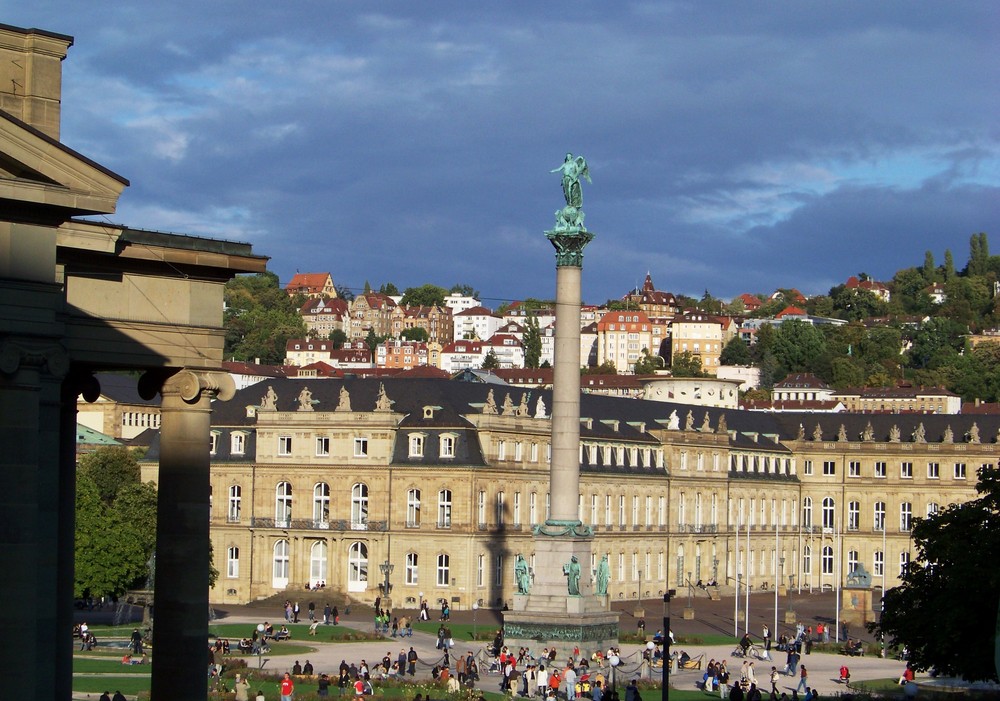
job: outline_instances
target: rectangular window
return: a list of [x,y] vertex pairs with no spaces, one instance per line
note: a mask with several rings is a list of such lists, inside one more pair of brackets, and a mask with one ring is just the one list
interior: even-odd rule
[[477,498],[477,523],[484,526],[486,523],[485,515],[486,493],[485,491],[479,491]]
[[939,463],[933,462],[929,462],[927,468],[927,475],[928,479],[939,479],[940,475],[940,467]]
[[439,452],[441,458],[455,458],[455,440],[454,436],[448,435],[443,435],[440,439],[440,447]]
[[278,441],[278,455],[283,456],[287,456],[291,455],[292,449],[292,436],[279,436]]
[[836,471],[836,465],[835,461],[824,461],[823,466],[823,474],[827,476],[835,475]]
[[523,453],[523,443],[519,441],[515,443],[515,447],[514,460],[518,462],[522,461]]
[[529,525],[537,525],[537,493],[533,492],[529,494]]
[[955,463],[954,468],[954,479],[958,480],[962,480],[966,479],[966,465],[963,463]]
[[500,587],[503,585],[504,571],[504,558],[502,554],[498,554],[496,558],[495,574],[495,578],[494,580],[495,586]]
[[506,441],[500,440],[498,442],[497,459],[502,461],[506,459]]
[[882,577],[884,576],[884,553],[879,550],[874,551],[873,566],[873,576]]
[[530,462],[534,463],[538,462],[538,443],[531,443],[529,449],[529,458]]
[[804,466],[803,471],[805,475],[813,475],[813,465],[812,460],[804,460]]
[[448,554],[439,554],[437,560],[437,586],[442,587],[446,587],[450,585],[450,558]]
[[900,474],[901,478],[913,478],[913,466],[912,462],[901,462],[901,472]]
[[605,524],[609,529],[612,525],[612,508],[611,504],[612,498],[610,495],[606,495],[605,500]]
[[325,456],[329,456],[330,452],[330,437],[316,437],[316,456],[320,457]]
[[245,441],[246,437],[245,434],[237,432],[231,435],[231,453],[234,455],[243,455],[245,452]]
[[620,527],[625,527],[626,523],[626,504],[624,495],[620,495],[619,498],[618,518]]
[[874,463],[874,476],[877,478],[885,478],[887,475],[887,463],[883,461],[879,461]]
[[849,470],[848,477],[861,477],[861,461],[849,461]]
[[368,457],[368,439],[364,438],[354,438],[354,457]]
[[424,434],[411,434],[409,437],[409,457],[423,457],[424,453]]
[[216,455],[218,447],[219,437],[219,431],[212,431],[210,434],[210,455]]
[[598,518],[598,496],[594,493],[591,498],[591,516],[590,520],[591,524],[596,525]]
[[885,528],[886,506],[884,502],[875,502],[873,512],[873,527],[875,531],[880,532],[884,530]]

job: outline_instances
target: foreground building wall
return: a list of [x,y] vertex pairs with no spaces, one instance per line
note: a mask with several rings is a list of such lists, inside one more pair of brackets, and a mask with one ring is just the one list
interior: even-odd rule
[[[212,535],[220,577],[211,599],[235,604],[299,589],[302,597],[342,605],[347,596],[370,602],[382,593],[380,563],[393,563],[391,598],[395,607],[447,600],[455,607],[502,606],[513,599],[513,558],[520,552],[533,564],[531,528],[546,519],[550,430],[548,392],[441,380],[334,380],[306,382],[287,378],[249,388],[214,413]],[[806,590],[832,587],[859,563],[872,573],[875,585],[893,586],[903,563],[914,555],[909,532],[915,517],[973,497],[977,468],[996,465],[996,420],[991,417],[930,417],[770,414],[587,395],[582,396],[580,518],[595,529],[595,560],[607,552],[612,572],[609,593],[614,600],[661,596],[664,590],[700,580],[733,589],[738,572],[756,591],[782,583]],[[322,594],[306,593],[305,586],[326,583]],[[268,387],[275,393],[274,408],[268,408]]]

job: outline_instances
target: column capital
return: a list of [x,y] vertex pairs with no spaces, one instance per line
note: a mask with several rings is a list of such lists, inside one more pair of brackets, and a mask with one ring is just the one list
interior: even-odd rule
[[582,268],[583,250],[588,243],[594,239],[594,234],[579,227],[568,229],[546,231],[545,234],[556,249],[556,267],[575,267]]
[[0,373],[7,375],[15,375],[19,370],[28,369],[39,371],[46,371],[52,376],[58,379],[65,377],[70,368],[70,362],[69,355],[61,344],[49,341],[34,341],[26,339],[8,338],[0,341]]
[[154,370],[146,372],[139,380],[139,395],[146,399],[151,399],[157,394],[175,394],[188,404],[197,403],[201,398],[202,393],[208,393],[211,397],[227,401],[235,395],[235,384],[231,376],[223,371],[195,369],[182,369],[172,373],[168,370]]

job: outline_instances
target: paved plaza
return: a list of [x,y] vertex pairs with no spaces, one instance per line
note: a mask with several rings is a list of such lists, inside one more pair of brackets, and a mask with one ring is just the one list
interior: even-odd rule
[[[341,661],[357,663],[364,659],[371,665],[378,664],[387,653],[394,661],[402,650],[416,649],[420,660],[417,669],[417,678],[430,679],[432,666],[443,663],[443,652],[436,649],[435,635],[415,631],[412,637],[348,643],[324,643],[296,634],[295,641],[314,645],[315,651],[304,654],[301,650],[282,655],[282,642],[271,644],[271,654],[259,658],[247,656],[248,667],[252,672],[262,664],[265,671],[274,674],[290,671],[296,660],[304,664],[307,658],[316,671],[336,677]],[[904,667],[902,662],[877,656],[854,657],[825,653],[802,655],[801,663],[809,669],[809,683],[823,694],[833,694],[846,689],[839,681],[839,669],[844,662],[850,667],[852,681],[900,676]],[[710,635],[733,635],[734,600],[732,596],[713,602],[700,590],[690,601],[696,616],[686,621],[682,614],[688,603],[687,595],[676,597],[671,605],[671,627],[678,638]],[[828,624],[833,618],[835,599],[832,593],[803,593],[779,599],[779,619],[783,619],[785,610],[791,604],[804,625]],[[261,602],[245,606],[217,607],[215,624],[246,624],[248,637],[257,624],[267,621],[278,626],[284,619],[280,603]],[[738,674],[742,660],[733,657],[735,642],[722,645],[679,643],[675,649],[685,651],[692,657],[727,660],[730,672]],[[757,639],[764,623],[774,627],[774,594],[761,593],[750,596],[749,631]],[[647,677],[650,673],[641,666],[642,644],[621,644],[623,662],[618,681],[637,676]],[[488,675],[483,641],[475,642],[457,640],[450,656],[471,651],[481,659],[481,688],[492,690],[499,684],[499,676]],[[664,608],[662,601],[645,601],[643,605],[645,632],[649,637],[662,627]],[[372,630],[372,608],[365,606],[352,606],[350,615],[341,615],[341,624],[360,630]],[[765,691],[769,688],[768,678],[772,664],[780,670],[785,664],[784,654],[772,649],[773,662],[755,661],[756,675]],[[671,687],[694,690],[702,678],[702,671],[683,670],[671,675]],[[621,629],[623,633],[635,631],[639,625],[634,601],[612,607],[621,612]],[[474,619],[482,634],[500,628],[500,612],[479,609]],[[473,612],[452,610],[451,623],[473,623]],[[92,612],[78,615],[93,623],[104,623],[108,612]],[[789,676],[781,679],[779,690],[792,691],[799,679]],[[865,631],[850,630],[850,636],[871,642],[872,637]],[[792,632],[795,626],[781,622],[777,634]],[[412,615],[417,612],[397,610],[394,615]],[[304,610],[310,598],[306,596],[299,599]],[[653,669],[652,675],[658,679],[662,671]],[[740,600],[740,609],[745,611],[745,599]],[[745,626],[741,620],[739,627],[741,635]]]

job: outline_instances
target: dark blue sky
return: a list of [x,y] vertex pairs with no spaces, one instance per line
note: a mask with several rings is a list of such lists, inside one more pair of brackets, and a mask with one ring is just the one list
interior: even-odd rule
[[731,2],[339,2],[328,0],[260,3],[193,0],[131,4],[38,0],[6,6],[0,21],[73,35],[76,41],[64,66],[63,141],[133,181],[112,220],[134,226],[250,241],[284,282],[296,271],[330,271],[339,285],[472,284],[492,307],[504,299],[554,295],[554,252],[544,236],[562,202],[558,174],[550,174],[568,150],[586,156],[594,183],[583,188],[588,227],[598,235],[584,255],[584,299],[592,303],[619,296],[651,272],[659,289],[700,296],[706,288],[719,298],[789,286],[820,294],[861,270],[881,279],[951,248],[960,267],[967,261],[969,235],[986,230],[1000,254],[1000,12],[995,2]]

